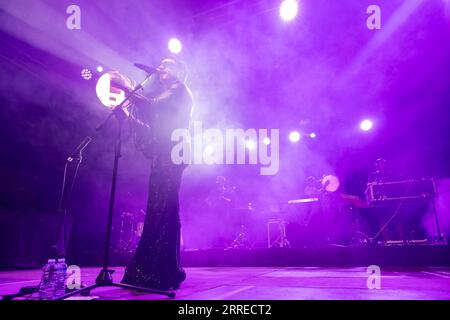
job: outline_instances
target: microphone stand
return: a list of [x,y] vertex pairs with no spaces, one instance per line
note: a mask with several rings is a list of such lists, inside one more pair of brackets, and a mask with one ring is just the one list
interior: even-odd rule
[[[148,72],[145,79],[133,89],[120,105],[116,106],[104,120],[96,127],[96,131],[101,131],[114,115],[118,121],[118,130],[115,145],[115,152],[109,204],[104,251],[103,264],[102,268],[96,279],[95,284],[78,290],[74,290],[56,299],[57,300],[63,300],[77,294],[89,295],[90,291],[99,287],[111,286],[151,293],[161,294],[171,298],[175,298],[175,292],[171,291],[164,291],[150,288],[146,288],[113,282],[112,274],[116,271],[109,269],[109,257],[113,215],[114,209],[115,195],[119,160],[121,153],[122,124],[125,116],[122,109],[126,102],[129,102],[138,90],[142,89],[144,84],[148,81],[152,73]],[[69,163],[75,160],[77,164],[71,186],[65,202],[66,206],[70,198],[79,166],[82,161],[82,152],[93,138],[87,136],[80,144],[74,154],[68,157],[65,162],[63,181],[58,210],[60,214],[57,228],[55,245],[52,248],[52,254],[59,256],[65,255],[58,247],[64,218],[67,211],[64,204],[64,198],[66,182],[67,167]],[[23,287],[18,294],[3,295],[2,300],[11,300],[17,297],[27,295],[31,295],[37,291],[40,287]]]
[[[56,258],[64,257],[66,252],[66,246],[65,237],[61,238],[62,231],[65,217],[67,213],[67,207],[70,200],[79,168],[83,158],[82,156],[82,152],[88,145],[92,140],[91,136],[86,136],[82,141],[77,148],[75,152],[71,155],[67,157],[64,168],[63,178],[58,209],[59,216],[58,219],[57,228],[54,245],[51,249],[51,254]],[[64,196],[66,192],[66,184],[67,170],[69,163],[73,163],[71,162],[76,161],[76,165],[69,191],[64,202]]]
[[125,103],[129,102],[136,92],[142,88],[144,84],[150,77],[152,73],[147,73],[146,78],[131,91],[128,96],[124,99],[120,105],[116,106],[113,110],[96,128],[97,131],[101,131],[104,127],[114,115],[118,121],[118,130],[115,145],[114,160],[110,196],[109,201],[108,216],[104,249],[103,266],[96,279],[95,284],[66,294],[56,299],[59,300],[63,300],[77,294],[85,294],[96,288],[111,286],[151,293],[161,294],[171,298],[175,298],[175,292],[171,291],[165,291],[149,288],[140,287],[114,282],[111,275],[116,271],[109,269],[109,260],[112,223],[114,207],[118,166],[121,155],[122,131],[122,125],[124,118],[123,110],[122,109]]
[[[67,157],[64,166],[63,178],[59,202],[57,211],[58,213],[58,218],[54,245],[50,249],[50,256],[56,258],[61,258],[65,256],[66,248],[66,244],[65,237],[61,238],[62,231],[63,229],[64,219],[67,213],[67,208],[75,183],[79,167],[82,161],[82,152],[93,139],[87,135],[79,145],[74,153]],[[1,300],[11,300],[17,297],[28,295],[32,295],[39,290],[40,285],[36,286],[28,286],[20,288],[19,292],[15,294],[4,295]],[[64,202],[64,197],[66,193],[66,189],[67,171],[69,163],[74,161],[76,161],[76,165],[69,191]]]

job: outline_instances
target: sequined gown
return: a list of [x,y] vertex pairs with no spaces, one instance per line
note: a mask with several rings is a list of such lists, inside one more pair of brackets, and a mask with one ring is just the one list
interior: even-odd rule
[[126,269],[122,282],[137,286],[164,290],[177,289],[186,276],[180,262],[180,240],[179,191],[182,175],[185,165],[176,165],[171,161],[170,152],[173,144],[170,139],[171,132],[178,128],[188,128],[192,104],[191,94],[185,85],[177,82],[171,87],[160,94],[150,106],[146,101],[136,103],[137,117],[142,117],[149,121],[151,130],[145,132],[149,133],[148,138],[140,142],[140,147],[150,162],[150,176],[147,208],[143,232],[134,256]]

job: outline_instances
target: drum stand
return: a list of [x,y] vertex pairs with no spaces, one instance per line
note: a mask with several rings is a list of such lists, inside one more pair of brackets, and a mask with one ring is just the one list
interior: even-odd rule
[[241,231],[233,241],[230,246],[226,248],[226,250],[235,249],[246,249],[248,250],[252,248],[252,246],[247,233],[244,225],[241,225]]

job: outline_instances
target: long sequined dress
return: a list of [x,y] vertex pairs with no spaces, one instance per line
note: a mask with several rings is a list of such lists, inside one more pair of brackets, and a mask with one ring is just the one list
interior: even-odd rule
[[151,165],[147,209],[143,231],[142,235],[134,256],[125,271],[122,283],[138,286],[163,290],[177,289],[186,276],[180,262],[180,238],[179,191],[182,175],[186,165],[176,165],[171,161],[170,152],[173,144],[170,140],[170,135],[173,130],[179,128],[188,128],[192,103],[192,98],[188,89],[181,83],[177,83],[163,92],[149,107],[145,102],[139,107],[151,111],[151,136],[147,143],[141,146],[142,150],[150,161]]

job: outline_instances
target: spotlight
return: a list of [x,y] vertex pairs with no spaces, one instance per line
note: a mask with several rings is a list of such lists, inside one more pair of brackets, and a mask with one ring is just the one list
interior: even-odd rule
[[92,77],[92,72],[88,69],[83,69],[81,72],[81,76],[86,80],[90,80]]
[[366,131],[367,131],[371,130],[373,126],[373,122],[370,120],[366,119],[366,120],[361,121],[360,126],[361,130]]
[[182,45],[180,41],[178,39],[174,38],[173,38],[168,41],[168,48],[171,53],[176,54],[180,53],[182,49]]
[[316,133],[312,132],[314,133],[310,133],[309,137],[310,135],[310,139],[311,137],[312,139],[316,138]]
[[271,140],[267,137],[263,139],[263,143],[266,145],[269,145],[271,142]]
[[296,0],[285,0],[281,3],[280,7],[279,12],[281,19],[287,22],[292,20],[297,16],[298,10],[298,4]]
[[250,140],[247,140],[245,143],[245,144],[247,148],[247,149],[252,150],[254,149],[256,145],[254,141]]
[[212,155],[214,152],[214,147],[211,145],[207,145],[209,146],[205,147],[204,152],[204,154],[208,155]]
[[97,66],[96,70],[98,71],[96,72],[102,73],[104,69],[103,68],[102,66]]
[[300,133],[298,131],[294,131],[289,134],[289,140],[292,142],[298,142],[300,139]]

